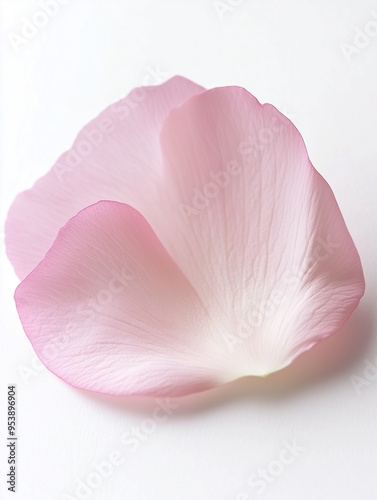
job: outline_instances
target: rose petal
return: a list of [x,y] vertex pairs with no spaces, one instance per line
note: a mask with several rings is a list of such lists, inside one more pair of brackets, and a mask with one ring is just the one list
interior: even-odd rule
[[243,88],[230,87],[210,90],[189,99],[179,109],[173,110],[165,122],[161,141],[167,171],[165,219],[155,220],[152,225],[158,236],[182,271],[187,276],[216,323],[227,331],[222,340],[244,374],[265,374],[286,366],[298,355],[317,342],[338,330],[357,305],[364,291],[364,279],[359,257],[345,224],[331,189],[310,163],[303,140],[294,125],[269,104],[262,105]]
[[[18,288],[16,298],[23,325],[42,361],[53,371],[74,386],[114,394],[180,395],[205,389],[243,375],[262,375],[285,367],[298,355],[339,329],[359,302],[364,290],[364,280],[359,257],[346,227],[331,189],[310,163],[302,138],[294,126],[271,105],[262,105],[243,89],[230,87],[203,92],[165,107],[164,121],[161,113],[144,142],[138,136],[151,120],[140,115],[137,129],[127,122],[127,138],[139,143],[139,150],[125,147],[128,174],[132,172],[132,184],[128,179],[122,184],[123,163],[116,158],[122,150],[123,133],[92,152],[95,158],[88,189],[78,204],[80,189],[77,179],[57,190],[62,218],[49,224],[56,229],[71,212],[63,204],[84,205],[107,189],[109,194],[100,196],[132,203],[140,213],[117,202],[101,202],[82,211],[61,230],[54,245],[43,260]],[[41,259],[47,247],[46,240],[40,245],[30,236],[11,240],[34,245],[34,260]],[[116,293],[113,280],[121,278],[124,264],[132,284]],[[13,231],[30,203],[19,203],[17,217],[10,216],[8,225]],[[35,207],[41,204],[47,188],[47,184],[39,191],[35,187],[29,193]],[[29,224],[35,223],[38,237],[49,215],[40,218],[29,217]],[[156,139],[158,126],[162,127],[161,153]],[[149,150],[144,163],[140,143]],[[111,165],[108,180],[102,166]],[[25,262],[19,249],[16,260]]]
[[15,297],[18,310],[24,329],[41,361],[54,373],[73,386],[99,392],[120,395],[181,395],[206,389],[226,380],[221,357],[216,355],[216,345],[212,346],[208,327],[209,319],[192,287],[163,248],[145,219],[134,208],[115,202],[100,202],[83,210],[61,229],[55,242],[42,261],[17,288]]
[[37,181],[32,188],[18,195],[9,212],[5,230],[7,254],[14,266],[17,274],[22,280],[41,260],[54,241],[58,231],[68,220],[80,210],[102,199],[118,201],[130,204],[146,216],[149,212],[158,210],[158,203],[152,201],[158,199],[162,170],[159,136],[162,124],[171,109],[182,104],[188,98],[204,89],[182,77],[176,77],[159,86],[139,88],[131,92],[129,96],[108,108],[90,123],[80,132],[71,149],[60,157],[49,173]]

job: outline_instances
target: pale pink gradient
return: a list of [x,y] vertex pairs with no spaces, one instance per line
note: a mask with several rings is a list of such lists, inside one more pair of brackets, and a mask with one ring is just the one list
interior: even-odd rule
[[[196,392],[247,375],[265,375],[287,366],[300,354],[338,330],[355,309],[365,289],[361,262],[330,187],[311,164],[303,141],[295,126],[270,104],[262,105],[250,94],[239,86],[206,90],[184,79],[177,77],[150,92],[128,116],[114,122],[114,107],[103,112],[113,119],[114,128],[79,166],[59,177],[53,169],[30,190],[19,195],[11,209],[6,229],[8,254],[21,278],[31,271],[17,289],[16,303],[23,326],[36,352],[49,369],[73,386],[104,393],[177,396]],[[63,334],[65,346],[51,356],[47,347]]]
[[[157,201],[163,174],[163,167],[159,142],[160,130],[165,119],[171,109],[182,104],[189,97],[205,89],[181,77],[174,77],[162,85],[136,89],[128,96],[108,107],[79,133],[71,149],[63,154],[49,172],[35,183],[34,187],[19,194],[10,209],[5,229],[6,250],[18,276],[21,280],[40,262],[54,241],[60,228],[72,217],[84,208],[100,200],[107,199],[129,204],[145,215],[158,211],[159,207]],[[90,154],[85,156],[84,152],[88,142],[88,136],[95,143]],[[95,139],[97,130],[104,130],[102,140]]]
[[[39,265],[18,287],[15,298],[24,329],[43,363],[53,372],[72,385],[99,392],[116,394],[165,395],[179,395],[209,388],[224,380],[224,373],[221,369],[221,358],[211,361],[207,354],[211,349],[207,333],[210,329],[209,319],[195,291],[163,247],[147,222],[135,209],[117,202],[102,201],[83,210],[61,229],[53,246]],[[51,344],[63,331],[66,336],[61,354],[55,358],[45,346]]]

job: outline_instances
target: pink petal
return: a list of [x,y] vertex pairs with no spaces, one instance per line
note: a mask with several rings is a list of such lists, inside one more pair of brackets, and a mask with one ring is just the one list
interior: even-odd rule
[[[271,105],[262,106],[245,90],[233,87],[205,91],[179,80],[188,91],[172,105],[162,88],[133,117],[110,133],[85,161],[86,177],[77,169],[70,173],[75,180],[51,185],[51,173],[17,201],[8,221],[8,251],[25,273],[42,258],[60,226],[80,208],[102,197],[130,203],[140,212],[115,202],[101,202],[82,211],[62,229],[49,253],[19,287],[15,297],[24,328],[43,362],[54,372],[73,385],[95,391],[120,394],[180,395],[201,390],[244,375],[263,375],[284,367],[300,354],[339,329],[357,305],[365,288],[360,260],[332,192],[310,162],[302,138],[294,126]],[[157,139],[159,126],[161,130],[161,153]],[[14,236],[19,227],[27,236]],[[50,210],[54,195],[59,202]],[[44,199],[48,210],[40,209]],[[144,129],[148,130],[144,139],[140,135]],[[28,262],[30,247],[34,254]]]
[[159,136],[162,124],[171,109],[182,104],[189,97],[204,90],[203,88],[181,77],[176,77],[159,86],[139,88],[131,92],[129,96],[109,107],[82,130],[71,149],[60,157],[49,173],[35,183],[34,187],[18,195],[10,210],[6,225],[6,242],[7,252],[18,276],[22,279],[38,264],[52,244],[60,228],[81,209],[102,199],[106,199],[124,202],[133,206],[146,216],[152,211],[158,210],[158,199],[162,174],[162,166],[159,142]]
[[220,331],[218,340],[228,352],[230,363],[236,364],[241,375],[264,374],[280,369],[313,345],[339,329],[357,305],[364,291],[364,281],[360,260],[330,187],[311,164],[302,138],[292,123],[269,104],[262,105],[243,88],[229,87],[210,90],[193,97],[171,112],[164,125],[161,141],[167,172],[167,182],[165,186],[165,218],[153,221],[152,225],[160,239],[182,271],[189,279]]
[[223,361],[216,353],[216,347],[208,334],[208,318],[195,292],[160,243],[145,219],[134,208],[115,202],[100,202],[83,210],[61,229],[54,244],[43,260],[19,286],[15,295],[17,307],[24,329],[41,361],[54,373],[73,386],[94,391],[119,395],[180,395],[206,389],[224,381]]

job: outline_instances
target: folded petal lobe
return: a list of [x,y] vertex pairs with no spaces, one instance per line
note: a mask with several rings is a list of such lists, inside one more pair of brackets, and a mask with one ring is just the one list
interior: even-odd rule
[[207,335],[202,333],[208,332],[208,318],[195,292],[160,243],[145,219],[134,208],[115,202],[100,202],[85,209],[69,221],[59,233],[55,242],[42,261],[17,288],[15,296],[17,307],[24,329],[41,361],[54,373],[73,386],[97,392],[119,395],[177,396],[210,388],[226,380],[229,375],[224,372]]

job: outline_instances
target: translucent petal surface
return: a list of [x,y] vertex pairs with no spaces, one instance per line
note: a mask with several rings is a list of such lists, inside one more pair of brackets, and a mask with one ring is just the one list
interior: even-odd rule
[[115,202],[101,202],[85,209],[67,223],[60,232],[53,246],[39,265],[16,289],[16,303],[24,329],[39,357],[51,371],[74,386],[94,391],[122,395],[180,395],[209,388],[225,380],[218,357],[209,335],[208,318],[194,290],[168,255],[143,217],[129,206]]
[[104,199],[123,202],[135,207],[145,215],[158,209],[158,198],[162,174],[162,166],[159,139],[162,123],[172,108],[180,105],[189,97],[204,90],[183,77],[175,77],[160,86],[137,88],[125,98],[109,107],[82,130],[70,150],[63,154],[49,172],[35,183],[31,189],[19,194],[10,209],[5,229],[7,254],[13,265],[18,276],[22,279],[38,264],[52,244],[60,228],[73,216],[87,206]]
[[[297,356],[338,330],[356,307],[365,289],[360,259],[330,187],[311,164],[303,141],[295,126],[271,105],[262,105],[242,87],[227,87],[205,91],[184,79],[175,79],[153,91],[153,98],[138,110],[138,122],[119,123],[93,154],[93,162],[87,167],[88,186],[80,198],[81,169],[68,183],[54,184],[53,195],[49,191],[52,172],[38,182],[33,189],[20,195],[10,212],[7,235],[8,253],[24,272],[42,258],[59,227],[80,209],[101,197],[126,202],[134,207],[108,201],[88,207],[66,224],[43,261],[19,286],[15,299],[26,332],[43,362],[66,381],[78,387],[115,394],[179,395],[199,391],[244,375],[264,375],[287,366]],[[109,289],[115,280],[120,280],[119,293]],[[27,232],[17,236],[19,228]]]
[[223,331],[223,338],[246,374],[264,374],[281,368],[315,343],[339,329],[359,302],[364,290],[364,281],[360,260],[330,187],[310,163],[303,140],[294,125],[270,105],[262,105],[244,89],[235,86],[211,90],[190,99],[181,108],[174,110],[166,120],[162,134],[162,147],[169,181],[166,185],[166,218],[156,230],[164,244],[197,291],[203,302]]

